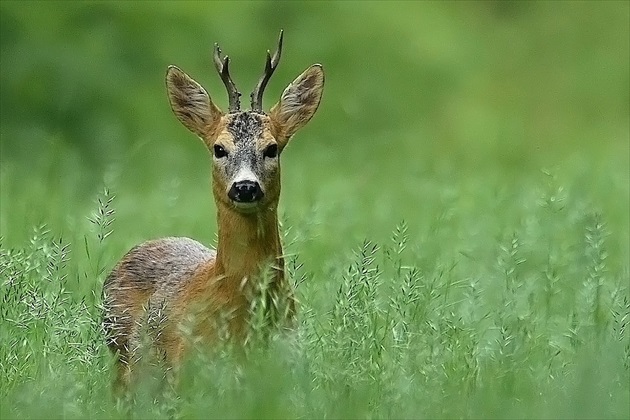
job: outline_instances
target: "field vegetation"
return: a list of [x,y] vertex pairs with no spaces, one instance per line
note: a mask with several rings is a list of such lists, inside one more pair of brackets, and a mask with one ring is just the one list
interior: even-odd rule
[[[484,417],[630,418],[630,83],[630,6],[628,2],[405,2],[401,3],[237,2],[0,2],[0,418],[188,418],[199,417],[404,418]],[[281,216],[287,267],[299,300],[298,326],[293,334],[251,341],[245,359],[236,359],[229,345],[195,351],[184,368],[177,392],[161,385],[159,370],[148,367],[132,401],[116,401],[111,395],[112,361],[101,331],[101,288],[108,271],[130,247],[145,240],[165,236],[188,236],[210,245],[215,244],[216,224],[210,185],[210,158],[202,143],[180,125],[169,110],[163,79],[167,65],[176,64],[202,83],[224,109],[228,101],[210,60],[211,43],[218,42],[231,58],[231,72],[245,99],[263,68],[265,50],[273,48],[279,28],[286,30],[283,59],[267,90],[265,105],[273,104],[286,84],[313,62],[322,62],[328,76],[320,111],[283,153]],[[265,331],[264,320],[254,316],[253,332]]]

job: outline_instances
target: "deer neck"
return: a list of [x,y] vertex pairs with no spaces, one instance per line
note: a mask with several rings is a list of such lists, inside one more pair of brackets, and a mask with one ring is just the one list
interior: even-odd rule
[[277,203],[261,211],[250,214],[244,214],[236,211],[223,203],[217,203],[218,238],[215,274],[222,276],[230,283],[239,283],[232,286],[242,286],[243,282],[258,276],[264,266],[270,264],[282,271],[282,251],[279,233],[277,214]]

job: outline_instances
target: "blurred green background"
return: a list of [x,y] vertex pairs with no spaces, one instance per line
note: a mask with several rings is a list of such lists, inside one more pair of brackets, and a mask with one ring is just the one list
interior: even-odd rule
[[[23,241],[32,226],[43,221],[62,228],[92,202],[95,192],[105,183],[118,195],[118,217],[127,228],[125,243],[167,234],[185,234],[211,241],[214,230],[208,154],[200,142],[174,119],[168,106],[163,79],[167,65],[176,64],[202,83],[220,106],[226,107],[226,93],[210,62],[211,46],[217,41],[232,59],[232,76],[246,98],[263,69],[265,50],[274,48],[279,28],[285,29],[285,48],[281,64],[267,89],[265,104],[270,107],[293,78],[314,61],[324,64],[327,77],[322,107],[309,125],[298,134],[283,157],[283,209],[297,217],[316,205],[346,203],[348,212],[360,207],[363,221],[355,221],[349,212],[347,232],[361,231],[359,236],[379,235],[379,225],[387,232],[399,219],[413,220],[426,205],[427,181],[465,178],[471,173],[511,179],[523,173],[537,177],[539,169],[565,170],[587,188],[617,202],[615,222],[627,230],[629,146],[629,39],[627,2],[40,2],[2,2],[0,8],[1,88],[0,138],[1,144],[1,232],[8,244]],[[607,169],[605,180],[592,175]]]

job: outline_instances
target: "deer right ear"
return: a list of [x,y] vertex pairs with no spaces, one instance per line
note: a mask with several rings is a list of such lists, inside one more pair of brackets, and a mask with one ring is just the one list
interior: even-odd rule
[[217,125],[223,113],[213,102],[203,87],[184,72],[175,66],[169,66],[166,75],[166,83],[169,101],[172,110],[180,122],[192,132],[198,136],[205,140]]
[[271,108],[269,115],[276,131],[277,139],[280,147],[284,147],[293,134],[310,120],[318,108],[322,94],[324,82],[324,74],[322,66],[318,64],[314,64],[305,71],[292,82],[284,91],[279,102]]

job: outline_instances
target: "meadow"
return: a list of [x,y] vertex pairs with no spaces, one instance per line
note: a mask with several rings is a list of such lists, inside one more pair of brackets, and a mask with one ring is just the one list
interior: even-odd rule
[[[456,418],[630,418],[630,6],[628,2],[207,2],[3,2],[0,12],[0,418]],[[228,99],[211,63],[211,46],[216,41],[231,58],[231,73],[246,98],[262,70],[265,50],[273,49],[279,28],[286,30],[282,61],[267,89],[265,104],[272,105],[288,83],[313,62],[323,63],[327,79],[320,111],[283,152],[280,212],[288,270],[300,302],[295,333],[250,343],[246,358],[236,360],[229,345],[191,355],[176,392],[160,388],[159,373],[149,368],[132,401],[116,401],[111,394],[113,358],[105,345],[100,323],[102,282],[118,259],[137,242],[164,236],[189,236],[211,246],[216,240],[215,210],[210,187],[210,156],[202,143],[180,125],[169,109],[163,79],[167,65],[176,64],[202,83],[224,110]]]

